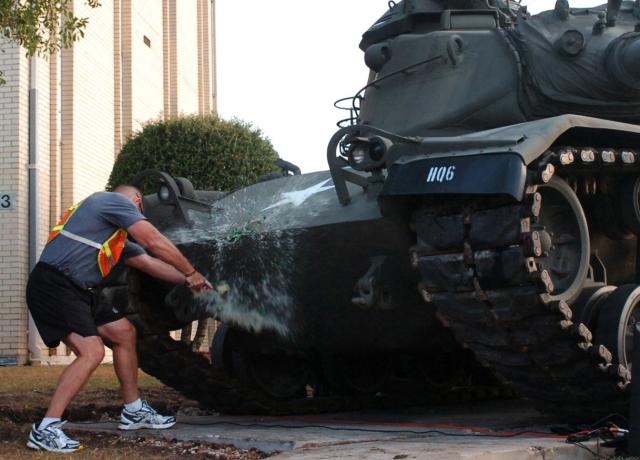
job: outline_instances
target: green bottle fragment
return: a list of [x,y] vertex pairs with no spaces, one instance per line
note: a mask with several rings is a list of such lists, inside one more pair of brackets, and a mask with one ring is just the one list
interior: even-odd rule
[[222,296],[226,295],[230,290],[231,289],[227,282],[223,281],[220,281],[215,283],[215,288],[216,292]]

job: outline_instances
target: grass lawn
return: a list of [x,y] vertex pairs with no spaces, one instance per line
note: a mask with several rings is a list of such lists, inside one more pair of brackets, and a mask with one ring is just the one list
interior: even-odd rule
[[[58,378],[65,368],[65,366],[43,366],[39,367],[25,366],[19,367],[0,367],[0,394],[30,392],[34,391],[39,392],[50,392],[55,388]],[[101,365],[94,373],[84,390],[111,389],[118,389],[118,383],[112,365]],[[163,386],[158,380],[140,371],[139,374],[139,382],[141,389]]]

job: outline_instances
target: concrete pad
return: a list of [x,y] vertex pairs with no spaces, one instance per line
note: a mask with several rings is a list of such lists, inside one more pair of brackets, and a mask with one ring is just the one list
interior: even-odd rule
[[[196,440],[247,449],[254,448],[270,454],[276,454],[274,458],[291,460],[295,459],[316,460],[342,458],[397,459],[480,460],[538,460],[590,459],[594,456],[582,448],[565,443],[563,438],[545,435],[554,421],[540,414],[522,401],[500,401],[441,407],[360,413],[346,413],[288,417],[181,416],[174,427],[167,430],[125,432],[117,430],[115,422],[83,423],[67,424],[69,430],[117,432],[126,436],[158,436],[181,440]],[[599,454],[604,456],[614,454],[611,450],[600,449]],[[590,449],[597,450],[596,443],[588,443]]]
[[[464,441],[447,439],[447,440],[426,437],[419,440],[415,439],[395,440],[383,443],[377,442],[372,442],[334,446],[319,447],[304,447],[291,452],[285,452],[277,454],[272,458],[282,460],[300,460],[359,459],[382,460],[401,459],[440,460],[591,460],[595,457],[585,450],[558,442],[531,440],[524,439],[504,441],[492,441],[472,439]],[[612,455],[613,451],[600,449],[600,455]],[[590,444],[592,448],[596,449],[595,444]]]

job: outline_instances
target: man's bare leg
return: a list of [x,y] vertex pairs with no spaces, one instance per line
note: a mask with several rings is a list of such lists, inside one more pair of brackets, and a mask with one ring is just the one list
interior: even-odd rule
[[125,318],[97,327],[99,334],[106,340],[112,343],[114,366],[115,371],[121,386],[122,396],[125,404],[136,401],[140,396],[138,386],[138,365],[136,345],[136,332],[135,327]]
[[71,333],[62,341],[74,351],[77,357],[64,371],[59,378],[57,386],[48,409],[46,413],[46,417],[54,417],[61,418],[63,413],[72,400],[79,392],[88,380],[93,372],[102,361],[104,356],[104,345],[102,339],[96,336],[83,337],[76,333]]
[[98,327],[98,331],[104,339],[112,343],[115,370],[121,386],[123,399],[125,403],[118,428],[122,430],[135,430],[143,428],[164,429],[172,427],[176,422],[175,417],[162,415],[157,412],[147,403],[141,399],[137,382],[138,370],[138,365],[136,343],[136,328],[125,318]]

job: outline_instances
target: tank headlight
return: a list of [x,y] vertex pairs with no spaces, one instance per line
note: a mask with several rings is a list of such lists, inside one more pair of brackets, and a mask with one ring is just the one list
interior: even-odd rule
[[383,161],[389,147],[390,143],[389,141],[380,137],[374,137],[371,141],[369,148],[369,156],[373,162],[378,163]]
[[352,146],[349,154],[349,158],[354,166],[361,165],[365,161],[368,148],[368,145],[360,143]]
[[171,194],[169,188],[166,184],[162,184],[159,189],[157,193],[158,197],[161,202],[167,202],[171,199]]
[[385,146],[379,143],[372,143],[369,152],[370,157],[374,162],[378,162],[382,160],[386,151]]
[[385,157],[392,144],[388,139],[378,136],[372,137],[360,137],[350,139],[347,149],[347,155],[348,161],[352,168],[362,171],[372,171],[383,168],[385,164]]

